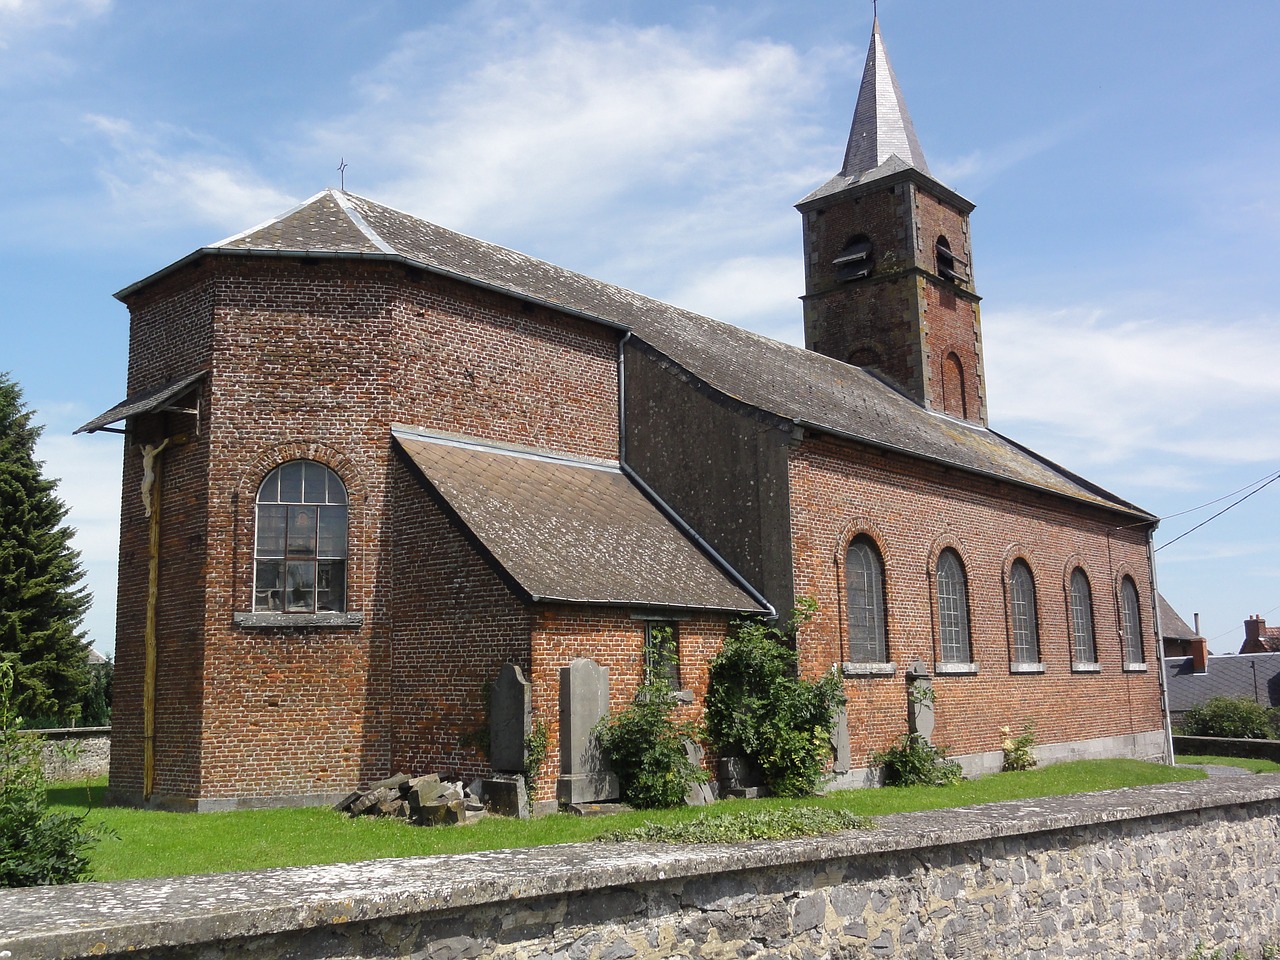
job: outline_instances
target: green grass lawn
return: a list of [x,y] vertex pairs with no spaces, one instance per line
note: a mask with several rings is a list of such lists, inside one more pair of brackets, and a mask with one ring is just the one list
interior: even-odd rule
[[1176,761],[1181,764],[1211,765],[1234,766],[1249,770],[1255,773],[1266,773],[1280,771],[1280,764],[1270,760],[1262,759],[1227,757],[1195,755],[1176,755]]
[[631,828],[650,822],[686,821],[701,816],[724,816],[751,807],[819,806],[869,816],[1203,778],[1203,772],[1125,760],[1067,762],[1027,772],[997,774],[943,788],[922,787],[843,791],[805,800],[722,801],[711,807],[630,813],[588,818],[559,814],[531,821],[491,817],[468,827],[418,828],[395,821],[347,817],[325,808],[298,808],[191,814],[179,814],[101,807],[104,781],[83,785],[60,784],[49,791],[51,803],[58,809],[81,812],[89,805],[88,821],[107,827],[108,835],[96,845],[91,856],[94,880],[169,876],[535,846],[591,840],[606,832]]

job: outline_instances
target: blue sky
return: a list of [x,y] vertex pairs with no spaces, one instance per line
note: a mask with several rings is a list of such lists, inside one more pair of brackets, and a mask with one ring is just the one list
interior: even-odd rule
[[[347,160],[346,188],[424,218],[791,342],[801,342],[798,199],[839,169],[871,25],[870,3],[797,0],[698,4],[279,0],[201,5],[120,0],[0,0],[0,180],[0,358],[46,426],[39,453],[69,504],[96,601],[87,625],[98,650],[112,650],[121,438],[70,432],[124,396],[128,313],[110,294],[200,247],[247,228],[338,182],[338,158]],[[881,0],[881,30],[933,173],[977,204],[972,226],[992,427],[1165,518],[1280,471],[1279,303],[1275,294],[1280,226],[1280,5],[1271,0],[1032,3],[998,0],[974,4]],[[1280,611],[1280,482],[1158,555],[1160,589],[1189,621],[1196,611],[1216,653],[1237,649],[1244,617]],[[1171,539],[1224,505],[1162,522],[1157,545]]]

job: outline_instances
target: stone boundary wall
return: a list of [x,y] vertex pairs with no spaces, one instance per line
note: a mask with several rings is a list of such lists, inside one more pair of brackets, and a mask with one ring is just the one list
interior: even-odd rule
[[83,779],[107,775],[110,763],[111,727],[83,727],[79,728],[59,728],[23,731],[24,735],[39,736],[42,740],[42,755],[46,778],[51,781]]
[[0,957],[28,960],[115,956],[190,960],[248,956],[261,960],[413,957],[417,960],[457,960],[485,956],[547,960],[624,960],[635,957],[1037,958],[1110,957],[1187,959],[1199,943],[1259,954],[1263,945],[1280,941],[1280,899],[1275,896],[1280,860],[1280,774],[1187,783],[884,817],[875,829],[790,841],[721,845],[588,844],[171,879],[0,891]]

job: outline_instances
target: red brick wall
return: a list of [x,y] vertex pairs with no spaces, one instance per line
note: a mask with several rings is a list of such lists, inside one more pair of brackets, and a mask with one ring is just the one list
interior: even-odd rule
[[487,688],[506,661],[517,664],[528,679],[530,671],[530,636],[534,615],[444,513],[409,467],[400,462],[394,467],[391,515],[393,529],[394,617],[390,709],[394,742],[392,769],[409,773],[456,772],[468,781],[491,771],[481,747],[488,737]]
[[[532,636],[532,694],[534,719],[546,723],[552,742],[539,781],[537,798],[553,799],[556,779],[560,774],[559,751],[559,670],[582,656],[610,669],[610,713],[621,711],[634,699],[643,675],[644,620],[632,618],[630,611],[548,605],[539,609]],[[696,722],[702,717],[709,662],[722,647],[728,626],[728,616],[706,616],[678,621],[681,687],[694,693],[693,703],[677,707],[676,719]]]
[[[1151,589],[1144,533],[1139,529],[1115,529],[1130,521],[1123,517],[953,471],[946,471],[820,436],[804,441],[792,457],[792,518],[797,564],[796,594],[815,597],[821,612],[801,631],[800,648],[804,673],[813,676],[847,659],[842,565],[849,540],[861,532],[874,538],[884,559],[889,658],[898,665],[895,676],[846,680],[854,765],[906,733],[905,670],[919,657],[932,669],[938,658],[932,564],[943,547],[954,547],[963,559],[968,580],[971,640],[977,676],[935,676],[937,722],[934,739],[958,755],[1000,749],[999,727],[1034,723],[1041,744],[1159,730],[1161,721]],[[1010,563],[1019,556],[1029,562],[1035,581],[1043,674],[1010,674],[1011,645],[1005,584]],[[1067,579],[1076,564],[1083,566],[1092,582],[1100,673],[1072,673]],[[1115,599],[1121,575],[1133,575],[1140,596],[1148,673],[1124,673]]]
[[[162,631],[156,793],[177,797],[284,796],[336,792],[388,772],[395,750],[391,705],[406,662],[392,657],[398,624],[390,504],[407,474],[393,457],[389,426],[395,422],[590,455],[617,456],[616,337],[611,331],[398,266],[369,262],[221,258],[185,269],[131,299],[131,392],[203,367],[210,370],[200,435],[191,445],[166,453],[166,483],[165,554],[161,591]],[[363,623],[350,627],[271,628],[235,626],[232,615],[251,611],[254,504],[259,483],[276,465],[295,458],[316,459],[335,470],[347,486],[350,503],[348,610],[363,615]],[[144,608],[146,525],[137,502],[138,453],[126,450],[119,643],[120,741],[112,785],[124,793],[140,788],[141,617]]]
[[[938,278],[935,245],[939,236],[946,237],[955,256],[969,265],[959,268],[971,277],[972,259],[967,213],[904,179],[838,194],[829,204],[805,212],[806,302],[805,306],[806,346],[845,362],[877,367],[918,401],[938,411],[944,410],[942,370],[947,354],[954,351],[963,366],[968,420],[985,423],[985,395],[977,305],[964,294],[972,289],[972,282],[957,286]],[[832,262],[854,235],[866,235],[872,242],[873,273],[864,279],[841,283]]]
[[[199,757],[203,681],[202,650],[204,607],[202,556],[206,533],[205,489],[207,485],[208,453],[204,437],[194,435],[190,444],[171,443],[158,455],[161,495],[159,587],[156,618],[157,659],[154,790],[159,793],[189,796],[198,793],[201,775]],[[140,493],[143,457],[137,444],[157,444],[174,432],[193,434],[195,418],[179,414],[158,414],[137,418],[134,437],[124,445],[111,780],[114,796],[135,803],[143,794],[143,681],[149,557],[149,528]],[[213,292],[207,271],[189,268],[133,301],[127,393],[134,394],[210,366]],[[207,384],[202,383],[196,395],[201,424],[207,424],[209,405]]]

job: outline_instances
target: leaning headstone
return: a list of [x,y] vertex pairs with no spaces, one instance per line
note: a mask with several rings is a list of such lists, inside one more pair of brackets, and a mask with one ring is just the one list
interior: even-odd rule
[[831,733],[831,740],[833,747],[833,773],[838,774],[848,773],[851,768],[851,752],[847,704],[843,704],[834,712]]
[[594,732],[596,724],[608,714],[609,700],[609,670],[588,659],[580,658],[560,670],[559,720],[561,775],[557,783],[557,798],[561,804],[591,803],[615,799],[620,796],[617,778],[609,769]]
[[490,748],[490,762],[496,772],[522,772],[527,769],[525,741],[531,730],[531,708],[530,685],[524,678],[520,667],[511,663],[504,663],[491,687],[489,718]]
[[[715,802],[715,798],[708,784],[704,782],[690,782],[687,786],[685,801],[686,805],[693,806],[708,805]],[[696,769],[701,769],[705,758],[705,752],[701,745],[689,738],[684,738],[683,743],[687,758],[692,766]]]
[[483,784],[483,795],[485,799],[485,807],[493,813],[504,816],[526,819],[530,818],[530,806],[523,776],[500,777],[485,780]]

